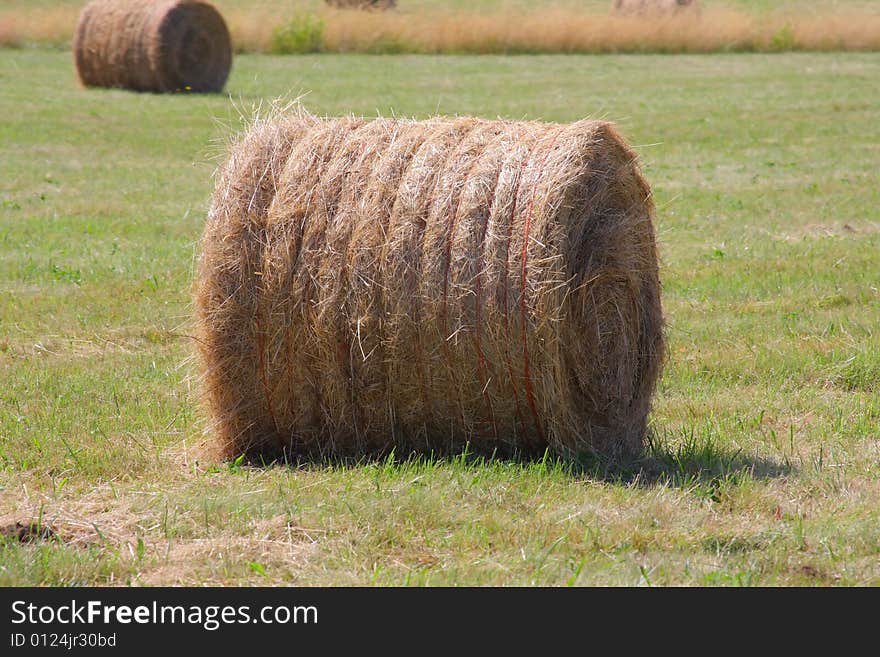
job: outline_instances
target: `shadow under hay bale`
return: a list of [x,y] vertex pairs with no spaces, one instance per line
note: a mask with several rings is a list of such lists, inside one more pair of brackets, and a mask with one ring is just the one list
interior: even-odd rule
[[6,526],[0,527],[0,536],[9,541],[21,543],[34,543],[42,541],[48,541],[57,537],[56,533],[49,527],[36,522],[26,523],[17,522]]
[[636,164],[636,156],[608,122],[583,121],[568,125],[455,118],[422,121],[342,119],[321,120],[301,113],[257,123],[232,149],[219,175],[203,239],[195,290],[199,358],[210,424],[225,454],[342,456],[468,449],[502,454],[553,451],[566,457],[587,449],[608,453],[637,452],[642,448],[651,399],[663,360],[662,319],[651,193]]
[[325,3],[332,8],[341,9],[379,10],[387,10],[396,8],[397,0],[325,0]]
[[193,0],[93,0],[82,11],[75,35],[73,47],[78,75],[84,86],[125,88],[140,91],[165,92],[185,91],[202,92],[221,92],[230,72],[232,57],[230,34],[222,17],[210,3]]
[[613,12],[624,15],[656,15],[673,14],[683,12],[699,12],[699,5],[697,0],[614,0],[613,5]]

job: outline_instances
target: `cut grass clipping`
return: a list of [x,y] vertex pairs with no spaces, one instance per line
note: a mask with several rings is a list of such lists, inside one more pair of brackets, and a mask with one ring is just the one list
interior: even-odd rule
[[226,457],[275,455],[354,456],[421,451],[458,451],[466,446],[479,452],[577,454],[590,449],[613,454],[640,451],[663,353],[662,319],[651,193],[636,164],[636,156],[608,122],[582,121],[567,125],[440,117],[426,121],[342,119],[324,120],[299,112],[260,121],[233,147],[218,180],[203,240],[195,293],[202,377],[212,427]]
[[73,47],[76,65],[80,79],[85,86],[126,88],[139,91],[166,92],[184,91],[205,92],[218,92],[222,90],[230,71],[232,56],[230,36],[223,18],[213,6],[208,3],[188,0],[162,0],[147,2],[136,0],[94,0],[82,10],[75,35]]

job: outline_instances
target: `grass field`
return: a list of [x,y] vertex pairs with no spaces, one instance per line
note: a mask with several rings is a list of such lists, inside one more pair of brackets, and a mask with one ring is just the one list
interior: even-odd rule
[[[394,12],[335,11],[327,8],[323,0],[214,0],[228,23],[237,52],[309,53],[320,52],[387,54],[454,54],[659,53],[819,51],[880,51],[880,5],[873,0],[703,0],[699,15],[692,12],[670,18],[613,16],[611,0],[477,0],[473,2],[434,0],[402,0]],[[29,47],[68,47],[84,0],[5,0],[0,8],[0,46]]]
[[[702,7],[734,9],[761,12],[788,10],[803,12],[821,12],[858,9],[876,9],[874,0],[700,0]],[[535,8],[535,0],[398,0],[397,11],[414,12],[437,10],[498,12],[503,11],[519,11]],[[211,0],[222,11],[269,10],[277,12],[317,11],[325,6],[324,0]],[[13,10],[31,9],[43,11],[66,7],[81,8],[90,0],[4,0],[4,5]],[[612,6],[613,0],[540,0],[539,6],[549,9],[581,9],[593,12],[608,11]]]
[[[831,585],[880,584],[880,121],[876,95],[880,54],[822,54],[682,56],[396,57],[338,56],[237,58],[226,96],[160,96],[78,88],[68,52],[0,50],[0,513],[0,525],[37,520],[56,529],[58,539],[30,544],[0,540],[0,585],[169,584],[608,584]],[[308,91],[305,102],[313,112],[427,116],[436,112],[568,121],[587,116],[615,119],[639,152],[656,195],[670,355],[652,417],[653,445],[643,460],[610,469],[599,460],[578,464],[412,459],[354,465],[255,468],[207,460],[193,377],[190,288],[196,247],[223,144],[258,104]]]

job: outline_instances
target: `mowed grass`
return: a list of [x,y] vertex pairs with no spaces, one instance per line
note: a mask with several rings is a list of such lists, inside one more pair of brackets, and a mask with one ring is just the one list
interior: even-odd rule
[[[57,539],[29,544],[0,540],[0,585],[170,584],[701,585],[880,585],[880,214],[880,112],[874,90],[880,71],[880,55],[806,55],[534,57],[238,57],[226,96],[161,96],[78,88],[68,53],[0,50],[0,524],[42,522],[57,531]],[[575,464],[408,457],[356,464],[251,467],[207,459],[192,358],[190,289],[196,250],[222,145],[256,106],[309,91],[304,102],[314,112],[426,116],[437,112],[567,121],[589,116],[615,120],[640,153],[657,202],[670,356],[652,414],[652,442],[643,460],[611,466],[598,458]]]

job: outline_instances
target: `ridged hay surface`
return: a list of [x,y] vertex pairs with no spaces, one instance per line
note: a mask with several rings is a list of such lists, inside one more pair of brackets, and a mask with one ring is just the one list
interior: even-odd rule
[[73,44],[76,67],[81,81],[85,86],[126,88],[139,91],[168,92],[181,91],[220,92],[225,84],[231,67],[232,55],[230,36],[222,16],[210,3],[192,0],[93,0],[81,12]]
[[662,317],[650,189],[636,167],[635,156],[608,122],[584,121],[568,125],[444,118],[423,121],[343,119],[327,120],[296,114],[260,124],[235,145],[219,175],[202,243],[195,296],[203,389],[213,431],[225,454],[338,456],[468,448],[481,451],[572,454],[588,448],[611,453],[640,450],[663,354]]

